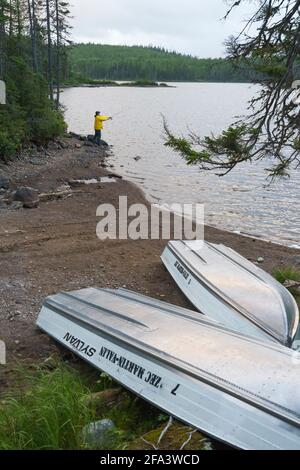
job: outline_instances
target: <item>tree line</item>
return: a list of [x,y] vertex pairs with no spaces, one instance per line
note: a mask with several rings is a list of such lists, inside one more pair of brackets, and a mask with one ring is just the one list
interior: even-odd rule
[[203,59],[168,51],[164,48],[136,46],[117,46],[93,44],[75,44],[70,51],[70,63],[73,75],[78,77],[99,80],[137,80],[168,81],[199,81],[222,82],[247,82],[255,80],[258,76],[248,67],[244,66],[237,67],[230,61],[226,59]]
[[69,72],[67,48],[70,43],[69,38],[70,28],[69,24],[70,10],[68,2],[61,0],[0,0],[0,79],[5,81],[7,90],[7,105],[0,105],[0,158],[7,158],[16,152],[27,141],[33,141],[39,144],[46,141],[63,132],[65,127],[60,107],[60,85],[66,78]]

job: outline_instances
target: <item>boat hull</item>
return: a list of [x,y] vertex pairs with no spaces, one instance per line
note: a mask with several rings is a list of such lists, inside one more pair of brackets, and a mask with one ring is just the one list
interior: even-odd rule
[[[116,321],[123,323],[129,321],[120,316],[120,310],[113,311],[105,307],[101,307],[103,298],[111,297],[109,305],[113,305],[115,299],[120,300],[135,313],[135,322],[128,331],[137,328],[141,330],[145,320],[145,307],[148,315],[150,307],[154,315],[159,308],[155,301],[151,308],[151,299],[136,295],[130,301],[130,293],[101,291],[87,290],[84,294],[85,302],[80,298],[76,307],[76,293],[72,294],[71,308],[68,296],[58,296],[46,300],[36,323],[42,330],[90,364],[109,375],[122,385],[157,407],[219,440],[241,449],[300,449],[300,431],[297,418],[289,416],[283,418],[277,410],[266,409],[263,404],[254,404],[251,397],[239,398],[239,393],[220,381],[211,379],[210,375],[203,375],[186,363],[172,359],[164,352],[150,346],[152,338],[159,334],[156,329],[149,327],[149,341],[142,343],[124,333],[126,328],[112,328]],[[173,317],[173,321],[178,320],[178,326],[190,323],[193,329],[199,328],[199,335],[202,331],[201,322],[194,320],[196,314],[192,312],[189,320],[187,310],[173,308],[173,315],[169,305],[167,310],[161,310],[162,319],[166,314],[168,322]],[[170,338],[163,340],[161,336],[159,342],[168,342]],[[210,328],[214,328],[213,323],[206,323]],[[99,321],[100,310],[104,315]],[[98,296],[97,307],[94,299]],[[275,357],[278,352],[275,347],[274,351]],[[93,313],[81,313],[94,310]],[[224,355],[220,350],[220,358]],[[295,390],[299,384],[295,383]],[[245,336],[244,341],[249,342]],[[103,318],[108,319],[103,323]]]
[[178,286],[194,306],[203,314],[238,332],[267,341],[280,343],[286,346],[291,347],[296,335],[299,323],[299,312],[295,301],[289,292],[269,275],[233,251],[222,246],[209,244],[204,242],[170,242],[165,249],[161,257],[164,264]]

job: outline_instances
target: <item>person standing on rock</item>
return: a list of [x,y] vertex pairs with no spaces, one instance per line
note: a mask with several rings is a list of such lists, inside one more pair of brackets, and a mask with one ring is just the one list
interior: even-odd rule
[[99,146],[101,142],[101,132],[103,128],[103,122],[105,121],[112,120],[112,117],[104,116],[98,111],[95,114],[95,118],[94,127],[95,131],[94,142],[96,142]]

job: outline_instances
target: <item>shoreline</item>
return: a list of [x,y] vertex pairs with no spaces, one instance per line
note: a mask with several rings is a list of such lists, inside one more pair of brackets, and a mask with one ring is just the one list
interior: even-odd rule
[[[62,291],[76,290],[87,287],[126,287],[144,294],[184,307],[192,308],[166,271],[159,258],[168,240],[112,240],[100,241],[96,236],[96,207],[102,203],[109,203],[118,208],[119,195],[127,195],[129,204],[139,203],[151,206],[142,190],[136,184],[115,175],[107,151],[70,136],[62,142],[64,148],[57,146],[52,150],[47,149],[39,164],[34,160],[16,160],[0,167],[0,177],[5,174],[11,181],[11,190],[24,185],[32,187],[49,196],[34,209],[26,209],[0,205],[0,252],[2,269],[0,275],[0,305],[1,339],[6,342],[8,365],[4,377],[0,378],[2,389],[10,385],[9,370],[16,360],[31,363],[45,360],[52,354],[61,354],[58,346],[35,327],[35,320],[46,296]],[[300,250],[211,227],[205,225],[205,239],[213,243],[221,243],[234,249],[253,262],[257,262],[258,258],[265,258],[260,267],[271,273],[273,269],[288,266],[300,267]],[[98,178],[97,184],[81,184],[65,190],[71,181]],[[106,177],[105,183],[101,182],[101,177]]]
[[[101,148],[70,135],[58,143],[53,143],[39,155],[38,161],[26,158],[12,161],[9,166],[0,165],[0,181],[4,173],[10,180],[10,190],[22,185],[31,186],[47,197],[41,199],[37,208],[26,209],[10,204],[3,208],[3,194],[0,190],[0,257],[1,261],[0,282],[0,317],[1,331],[0,340],[6,341],[7,365],[0,367],[0,398],[9,393],[14,397],[19,386],[18,368],[46,367],[54,362],[63,366],[65,362],[82,376],[89,376],[91,389],[98,378],[97,371],[43,333],[34,325],[45,297],[64,291],[73,291],[88,287],[117,288],[123,287],[178,306],[194,309],[178,288],[159,258],[168,240],[99,240],[96,236],[96,210],[99,204],[108,203],[118,208],[119,196],[127,196],[129,205],[138,203],[150,207],[150,203],[137,185],[115,174],[113,166],[109,162],[109,150]],[[222,243],[233,248],[255,263],[262,256],[265,262],[259,265],[270,273],[276,267],[291,265],[300,268],[300,251],[206,226],[205,239],[213,243]],[[180,449],[182,438],[178,426],[186,432],[187,428],[180,423],[175,428],[172,449]],[[138,436],[128,443],[130,449],[145,449],[145,443]],[[219,442],[207,439],[213,449],[228,448]],[[142,401],[141,406],[148,413],[147,403]],[[84,184],[83,180],[93,180],[93,184]],[[200,432],[195,435],[205,439]],[[111,394],[111,388],[103,393]],[[158,432],[153,427],[153,435]]]
[[[234,230],[230,230],[223,227],[220,227],[204,223],[205,227],[221,231],[230,234],[239,235],[237,236],[253,239],[284,248],[288,248],[294,250],[300,250],[300,245],[294,244],[289,245],[289,244],[280,243],[280,241],[278,241],[262,237],[260,237],[255,234],[247,233],[242,231]],[[144,191],[143,188],[133,181],[126,179],[126,175],[122,175],[122,178],[129,183],[137,186],[141,190],[144,195],[146,201],[150,204],[158,204],[163,206],[164,203],[155,202],[153,198]]]

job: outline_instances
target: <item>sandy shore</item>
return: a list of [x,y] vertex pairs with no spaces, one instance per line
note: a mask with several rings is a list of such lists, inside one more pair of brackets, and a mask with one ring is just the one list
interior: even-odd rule
[[[47,336],[40,333],[34,325],[44,297],[62,290],[67,291],[91,286],[106,287],[118,287],[123,286],[178,305],[190,306],[179,291],[160,261],[160,255],[167,242],[163,240],[147,240],[133,241],[129,240],[101,241],[96,237],[96,207],[102,203],[110,203],[117,206],[119,195],[127,195],[129,204],[138,202],[147,204],[143,194],[134,184],[117,178],[115,183],[103,183],[91,185],[80,185],[65,196],[40,203],[38,208],[26,209],[0,208],[0,315],[1,329],[0,338],[6,342],[8,363],[13,364],[15,360],[36,361],[46,359],[58,347]],[[34,187],[44,194],[55,191],[72,179],[85,178],[99,178],[114,171],[105,164],[106,155],[103,150],[85,145],[75,138],[65,139],[65,148],[50,151],[41,164],[24,161],[15,161],[8,166],[0,166],[0,175],[7,175],[11,181],[11,189],[24,185]],[[230,246],[253,262],[262,256],[265,260],[262,267],[270,272],[275,267],[287,265],[300,266],[300,251],[207,227],[204,234],[207,240]],[[1,369],[0,386],[6,384],[9,379],[10,366]]]

